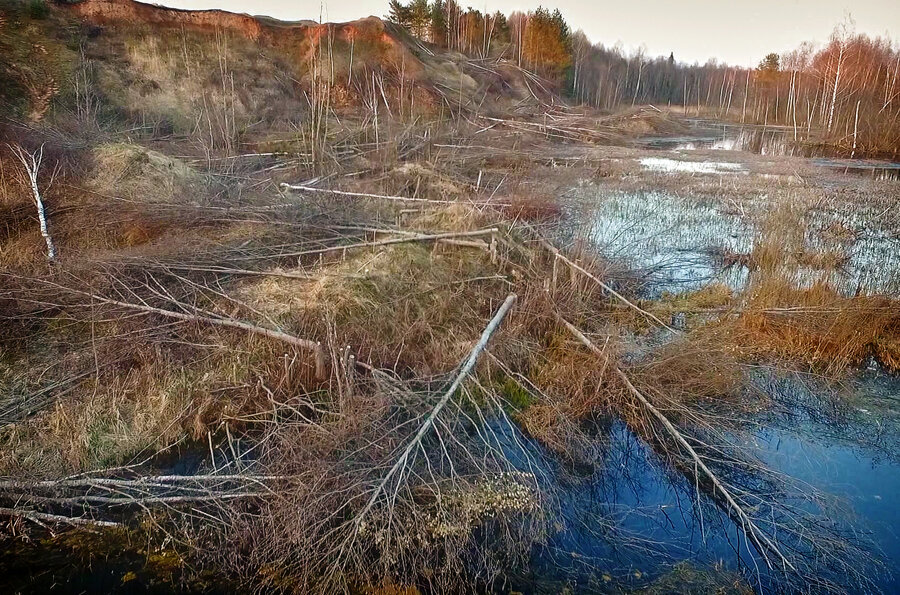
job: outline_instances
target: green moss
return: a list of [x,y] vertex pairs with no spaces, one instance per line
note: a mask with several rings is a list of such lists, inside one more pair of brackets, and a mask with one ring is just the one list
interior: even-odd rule
[[460,404],[467,413],[474,414],[479,409],[483,409],[488,406],[489,402],[486,392],[479,386],[474,384],[470,386],[466,386],[465,390],[459,392],[459,396]]
[[686,562],[675,565],[670,571],[643,588],[638,589],[630,592],[637,594],[658,595],[666,595],[672,593],[678,593],[688,595],[728,594],[741,595],[748,595],[754,593],[741,576],[736,573],[717,568],[699,568]]
[[536,402],[532,394],[513,378],[506,376],[499,385],[499,392],[508,405],[518,411],[522,411],[527,409]]

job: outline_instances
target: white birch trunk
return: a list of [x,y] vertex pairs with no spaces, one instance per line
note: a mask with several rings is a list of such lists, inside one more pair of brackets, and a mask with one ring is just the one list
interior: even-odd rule
[[827,128],[828,132],[831,132],[832,127],[836,101],[840,79],[844,50],[843,41],[840,46],[834,83]]
[[24,168],[29,181],[39,220],[41,234],[46,243],[47,249],[47,260],[52,263],[56,260],[56,250],[50,232],[43,200],[40,193],[38,183],[38,173],[40,168],[43,155],[43,144],[37,152],[30,154],[18,146],[14,147],[10,145],[10,149],[14,152]]

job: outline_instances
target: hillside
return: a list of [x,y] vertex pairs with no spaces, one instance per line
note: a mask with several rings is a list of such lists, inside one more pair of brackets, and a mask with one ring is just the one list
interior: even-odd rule
[[[216,11],[178,11],[125,0],[92,0],[70,5],[50,5],[35,14],[29,3],[5,1],[0,26],[0,92],[6,117],[1,124],[4,137],[34,150],[44,142],[49,158],[59,162],[66,189],[57,184],[47,190],[47,208],[61,214],[54,220],[66,255],[77,249],[117,248],[147,242],[168,230],[176,236],[181,225],[158,212],[131,215],[133,222],[87,229],[80,223],[85,212],[106,209],[104,196],[128,199],[127,210],[145,211],[147,204],[184,200],[203,205],[218,199],[265,200],[279,182],[308,178],[335,170],[389,174],[380,188],[389,192],[406,190],[410,179],[419,193],[429,192],[421,175],[411,175],[404,164],[433,152],[434,134],[464,135],[479,129],[507,147],[527,138],[624,142],[630,135],[677,129],[678,125],[659,115],[592,117],[571,109],[555,95],[552,84],[505,61],[484,62],[419,42],[400,28],[373,17],[345,24],[285,23]],[[10,242],[22,242],[21,250],[7,250],[6,258],[23,265],[39,258],[40,243],[18,235],[23,216],[31,216],[27,196],[19,193],[7,169],[1,213],[15,224],[7,227]],[[466,186],[450,171],[431,174],[440,199],[449,189]],[[5,161],[13,157],[5,143],[0,149]]]
[[[514,67],[484,67],[457,54],[428,47],[395,26],[374,17],[343,24],[287,23],[218,11],[181,11],[124,0],[90,0],[51,8],[44,19],[29,18],[25,3],[6,2],[7,21],[3,30],[5,103],[35,121],[51,107],[68,112],[100,110],[93,125],[114,126],[116,120],[148,122],[184,134],[196,126],[197,114],[226,109],[235,116],[233,134],[242,134],[252,113],[254,126],[266,128],[286,125],[311,107],[302,95],[312,93],[312,81],[327,74],[329,89],[329,109],[352,111],[376,99],[387,113],[394,104],[413,114],[474,107],[477,100],[486,109],[500,109],[529,98],[531,94],[522,72]],[[196,105],[205,97],[209,105],[202,108]],[[88,96],[77,90],[85,86]]]

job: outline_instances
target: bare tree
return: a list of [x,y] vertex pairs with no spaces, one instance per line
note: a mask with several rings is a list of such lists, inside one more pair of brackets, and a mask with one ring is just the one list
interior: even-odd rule
[[41,233],[47,245],[47,260],[52,263],[56,260],[56,250],[49,230],[45,207],[38,185],[38,174],[41,166],[43,155],[43,143],[38,150],[33,153],[29,153],[19,145],[8,145],[22,164],[29,182],[37,210]]

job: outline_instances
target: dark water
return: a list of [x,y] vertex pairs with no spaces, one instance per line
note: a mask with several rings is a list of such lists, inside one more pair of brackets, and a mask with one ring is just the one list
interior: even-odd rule
[[825,158],[816,158],[812,161],[815,165],[835,171],[862,176],[876,180],[884,180],[895,181],[900,180],[900,163],[873,160]]
[[[900,592],[900,577],[892,572],[900,566],[900,379],[868,371],[840,386],[829,386],[814,378],[753,374],[752,383],[775,400],[774,409],[745,421],[751,433],[737,444],[768,469],[760,475],[784,482],[784,490],[767,490],[768,483],[743,478],[780,509],[801,513],[810,532],[836,541],[814,556],[800,548],[814,579],[828,581],[840,592]],[[560,592],[562,587],[585,592],[619,592],[623,589],[643,588],[681,562],[740,572],[754,589],[765,592],[822,591],[825,585],[792,582],[783,575],[766,571],[760,555],[748,546],[738,526],[705,495],[698,498],[696,486],[684,474],[676,472],[618,421],[607,430],[608,442],[597,474],[579,480],[560,474],[560,509],[568,527],[536,555],[524,591]],[[763,212],[772,207],[763,201],[746,201],[739,207],[724,200],[683,197],[663,191],[606,191],[598,200],[596,187],[589,187],[584,197],[587,215],[572,212],[600,253],[645,278],[644,295],[649,297],[698,289],[715,281],[737,290],[745,288],[749,274],[745,267],[724,268],[716,254],[723,252],[750,253],[757,236],[754,220],[743,213]],[[814,208],[807,213],[807,245],[814,250],[826,249],[817,231],[838,223],[859,233],[841,247],[848,261],[826,279],[834,287],[852,292],[895,294],[900,273],[900,240],[880,224],[881,213],[864,209]],[[793,143],[793,131],[784,128],[738,127],[696,122],[693,134],[681,138],[649,139],[646,146],[663,150],[688,151],[700,149],[753,152],[757,154],[815,156]],[[816,166],[883,179],[894,179],[900,164],[819,156],[811,162]],[[797,285],[821,278],[822,271],[797,271]],[[645,168],[665,172],[669,159],[651,159]],[[700,174],[729,176],[744,173],[714,167]],[[760,501],[761,517],[768,510]]]
[[[670,466],[621,422],[612,420],[591,428],[606,441],[591,472],[565,465],[543,451],[540,446],[501,423],[493,428],[505,452],[519,452],[515,446],[526,442],[531,464],[538,461],[553,493],[559,523],[545,545],[536,548],[528,569],[511,579],[511,586],[526,593],[611,592],[645,588],[685,562],[696,568],[741,574],[758,592],[790,591],[781,574],[767,572],[757,552],[748,546],[738,526],[706,495],[699,495],[693,481]],[[846,592],[900,592],[900,577],[890,572],[900,564],[900,415],[900,379],[870,371],[838,388],[805,377],[779,375],[763,370],[751,376],[752,383],[775,399],[775,407],[746,421],[752,432],[738,445],[800,489],[783,503],[813,515],[823,524],[861,545],[863,552],[853,563],[864,578],[829,575],[827,566],[820,572]],[[46,548],[27,548],[0,553],[0,582],[5,592],[106,593],[230,592],[211,580],[177,588],[148,563],[147,545],[126,538],[110,551],[109,538],[99,534],[94,541],[48,543]],[[183,463],[185,472],[203,465],[201,454]],[[677,593],[697,586],[689,583],[666,590]],[[803,499],[803,492],[817,492],[817,499]],[[163,574],[179,573],[177,564],[167,569]]]
[[[740,572],[757,591],[778,592],[792,589],[780,575],[767,572],[759,554],[748,547],[737,525],[703,496],[698,498],[696,487],[683,475],[673,471],[618,421],[609,429],[609,441],[598,474],[578,481],[561,480],[560,507],[568,527],[536,555],[524,590],[558,592],[561,584],[576,591],[592,592],[644,587],[679,562]],[[758,429],[743,447],[771,469],[799,487],[800,497],[795,494],[787,504],[815,517],[820,526],[845,537],[862,548],[852,566],[861,573],[857,578],[833,574],[823,562],[818,573],[847,592],[900,592],[900,578],[890,572],[900,564],[900,465],[893,440],[896,428],[891,421],[852,411],[837,422],[833,417],[818,419],[803,408],[814,401],[821,412],[821,395],[800,379],[790,377],[767,381],[776,398],[783,398],[782,411],[757,420]],[[858,380],[853,389],[871,399],[900,397],[900,380],[869,377]],[[876,439],[879,425],[891,425],[889,432]],[[817,493],[815,499],[804,500],[801,492]]]

